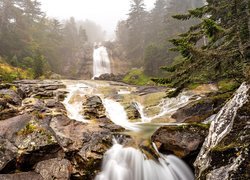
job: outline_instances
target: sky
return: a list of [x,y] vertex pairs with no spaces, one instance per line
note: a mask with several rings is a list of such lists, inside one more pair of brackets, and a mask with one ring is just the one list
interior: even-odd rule
[[[102,26],[103,30],[105,30],[109,34],[113,34],[117,24],[118,20],[126,19],[126,15],[128,14],[130,7],[130,0],[39,0],[42,4],[42,10],[50,17],[61,19],[66,19],[72,16],[76,18],[76,20],[83,20],[88,19],[93,21]],[[152,8],[155,0],[145,0],[146,7],[148,10]]]

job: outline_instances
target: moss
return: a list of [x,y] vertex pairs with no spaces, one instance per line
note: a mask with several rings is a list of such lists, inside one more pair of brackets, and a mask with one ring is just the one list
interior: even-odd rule
[[239,86],[240,84],[237,82],[231,79],[225,79],[218,82],[219,91],[222,92],[228,92],[236,90]]
[[211,149],[211,152],[222,152],[233,149],[237,148],[239,146],[235,143],[232,143],[228,145],[221,145],[221,144],[216,146]]
[[30,122],[24,127],[26,128],[24,128],[17,133],[17,135],[27,135],[33,133],[35,130],[36,132],[37,126],[33,124]]
[[139,85],[148,85],[154,83],[151,80],[151,78],[145,75],[142,69],[135,69],[131,70],[123,79],[123,83],[124,82],[128,84]]

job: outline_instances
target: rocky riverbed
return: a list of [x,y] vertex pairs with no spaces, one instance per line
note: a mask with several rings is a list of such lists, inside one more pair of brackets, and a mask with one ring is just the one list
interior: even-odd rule
[[[232,93],[220,94],[213,88],[206,88],[206,92],[201,90],[190,92],[174,99],[166,99],[162,101],[165,95],[165,89],[154,87],[137,87],[115,82],[84,81],[84,84],[92,88],[86,89],[82,88],[87,93],[83,94],[76,89],[76,93],[71,96],[68,103],[80,102],[81,109],[80,114],[84,121],[71,119],[64,99],[70,95],[66,86],[79,83],[75,81],[25,81],[18,81],[12,84],[0,84],[0,179],[14,180],[19,179],[93,179],[101,169],[102,158],[106,151],[112,147],[114,137],[119,137],[126,147],[136,142],[147,153],[154,152],[148,140],[155,143],[160,152],[177,155],[185,160],[196,172],[197,179],[212,179],[241,177],[246,180],[250,177],[247,170],[249,166],[249,130],[248,123],[250,111],[249,98],[249,86],[245,85],[244,89],[237,101],[241,103],[229,119],[228,121],[222,120],[219,115],[215,116],[225,104],[228,100],[233,97]],[[107,99],[117,102],[123,106],[129,119],[126,125],[131,125],[138,127],[145,126],[140,122],[151,120],[146,124],[154,128],[146,128],[135,133],[128,132],[123,124],[116,125],[107,112],[105,105]],[[210,143],[212,136],[219,136],[222,132],[221,138],[214,145]],[[215,131],[215,123],[227,132]],[[179,104],[175,109],[173,102],[181,100],[186,103]],[[210,121],[206,124],[198,124],[207,120],[216,121],[210,126]],[[207,159],[202,158],[202,153],[207,154]],[[171,113],[163,113],[163,110],[171,110]],[[185,122],[186,124],[179,125],[174,122]],[[138,104],[142,105],[142,110],[138,108]],[[182,97],[190,97],[187,101]],[[223,110],[225,114],[230,112]],[[205,167],[202,163],[208,163]],[[192,165],[196,159],[195,166]]]

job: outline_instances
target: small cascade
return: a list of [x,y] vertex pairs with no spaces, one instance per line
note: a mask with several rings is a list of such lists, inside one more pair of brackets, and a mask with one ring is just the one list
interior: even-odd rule
[[165,179],[172,180],[190,180],[194,179],[192,173],[188,167],[180,160],[174,156],[167,156],[161,155],[158,161],[153,160],[146,157],[142,152],[137,149],[130,147],[124,147],[115,141],[113,147],[106,152],[104,157],[103,164],[103,170],[94,180],[167,180]]
[[198,97],[198,95],[195,99],[193,94],[188,92],[184,92],[180,94],[175,98],[167,98],[162,101],[158,106],[161,109],[159,114],[155,115],[156,116],[148,117],[144,112],[144,107],[139,102],[135,102],[133,106],[137,109],[141,116],[141,121],[144,123],[148,123],[155,119],[159,118],[165,115],[171,115],[175,112],[180,108],[183,107],[192,101],[197,100],[201,97]]
[[86,92],[89,87],[90,86],[88,86],[84,84],[73,84],[71,85],[67,85],[67,88],[66,88],[69,93],[63,102],[64,105],[67,111],[67,114],[70,119],[72,119],[83,122],[87,122],[89,121],[85,120],[81,113],[82,109],[82,98]]
[[125,129],[132,130],[137,130],[137,128],[131,123],[128,120],[127,114],[124,108],[120,103],[110,99],[104,99],[103,102],[104,106],[106,109],[107,115],[111,120],[113,122],[116,124],[121,126],[125,128]]
[[98,77],[103,74],[110,74],[111,72],[111,66],[110,61],[107,50],[104,46],[100,46],[100,47],[94,49],[93,56],[93,78]]

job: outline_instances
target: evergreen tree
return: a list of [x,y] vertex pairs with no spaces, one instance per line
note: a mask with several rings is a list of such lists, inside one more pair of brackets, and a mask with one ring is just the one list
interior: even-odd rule
[[[206,5],[202,7],[191,10],[190,9],[188,14],[174,16],[174,18],[182,20],[187,20],[191,18],[199,18],[201,22],[197,25],[191,27],[188,32],[182,34],[176,39],[171,40],[175,47],[173,50],[180,52],[183,57],[182,61],[172,66],[165,67],[164,69],[173,73],[170,77],[162,79],[155,79],[155,82],[166,84],[170,82],[173,86],[181,88],[185,87],[187,83],[194,82],[215,81],[222,78],[233,78],[237,81],[241,82],[244,78],[243,70],[249,60],[249,5],[248,1],[243,0],[224,0],[218,1],[212,0],[208,0]],[[201,43],[204,38],[209,42],[203,46]]]

